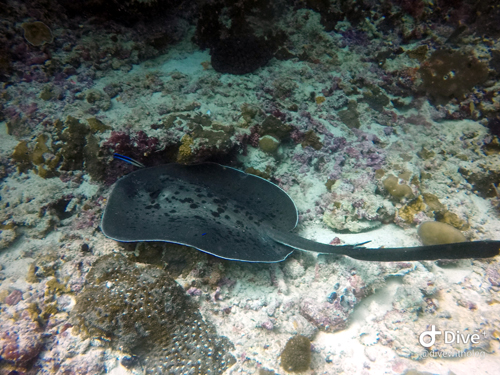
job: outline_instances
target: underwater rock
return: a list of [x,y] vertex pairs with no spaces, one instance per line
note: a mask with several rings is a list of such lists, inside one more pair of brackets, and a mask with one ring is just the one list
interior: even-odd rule
[[270,115],[262,122],[259,132],[261,136],[269,135],[279,140],[283,140],[289,136],[292,130],[292,126],[285,124],[279,119],[274,116]]
[[238,75],[250,73],[261,67],[265,66],[273,56],[275,50],[275,46],[271,41],[251,35],[243,35],[238,37],[232,37],[219,41],[211,50],[211,63],[213,68],[220,73],[228,73]]
[[338,301],[335,301],[333,309],[329,302],[319,303],[311,298],[304,298],[300,304],[300,314],[320,330],[327,332],[334,332],[345,329],[347,326],[347,322],[352,309],[348,307],[344,308],[340,303],[340,299],[344,300],[346,298],[342,296]]
[[472,54],[465,54],[459,51],[435,50],[428,60],[422,64],[419,70],[422,80],[422,87],[437,104],[442,104],[446,103],[453,98],[460,98],[475,86],[484,82],[488,76],[488,69],[487,65],[481,62]]
[[0,337],[0,360],[6,361],[16,365],[22,366],[36,358],[43,348],[43,332],[40,328],[37,322],[33,322],[27,314],[23,313],[16,321],[4,318],[0,325],[0,330],[2,334]]
[[163,270],[150,266],[141,267],[120,255],[113,254],[100,257],[87,275],[85,289],[78,295],[72,318],[80,330],[93,336],[110,338],[114,346],[139,357],[147,374],[198,374],[221,373],[235,362],[234,357],[228,352],[233,346],[227,338],[217,336],[214,328],[205,323],[196,306],[185,293],[183,289]]
[[350,129],[354,128],[358,129],[361,125],[361,124],[359,120],[359,114],[357,111],[357,102],[354,100],[350,100],[347,106],[348,107],[346,110],[342,110],[338,112],[338,115],[343,123]]

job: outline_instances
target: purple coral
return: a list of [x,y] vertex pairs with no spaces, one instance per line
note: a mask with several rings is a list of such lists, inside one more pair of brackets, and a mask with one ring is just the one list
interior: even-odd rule
[[340,46],[342,48],[349,46],[353,46],[366,47],[370,45],[370,40],[367,33],[363,31],[356,30],[352,28],[342,33],[343,40]]
[[200,296],[202,293],[201,289],[195,287],[191,287],[185,292],[191,296]]
[[25,364],[38,356],[43,347],[42,337],[43,333],[38,324],[32,321],[27,311],[24,311],[19,319],[14,322],[9,319],[4,320],[0,325],[0,331],[2,332],[0,336],[0,358],[15,364]]
[[271,320],[267,320],[261,323],[261,327],[266,329],[270,331],[271,330],[273,330],[274,326],[273,322]]
[[11,305],[9,306],[15,305],[21,301],[22,299],[22,292],[18,290],[14,290],[6,297],[5,302],[6,304]]
[[309,321],[320,329],[327,332],[335,332],[346,328],[348,315],[346,311],[335,301],[334,307],[333,309],[331,304],[327,302],[323,303],[319,303],[313,299],[307,298],[300,303],[300,313]]

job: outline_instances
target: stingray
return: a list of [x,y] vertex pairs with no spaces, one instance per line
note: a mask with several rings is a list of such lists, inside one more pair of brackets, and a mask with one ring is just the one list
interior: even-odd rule
[[[109,197],[101,222],[102,232],[109,238],[122,242],[160,241],[185,245],[224,259],[251,262],[281,262],[295,250],[327,254],[345,255],[355,259],[373,261],[403,261],[494,257],[499,253],[500,241],[479,241],[427,246],[392,248],[372,248],[360,247],[367,243],[335,246],[309,240],[292,233],[298,222],[297,208],[288,194],[278,186],[262,178],[233,168],[213,163],[186,165],[176,163],[138,169],[117,181]],[[131,159],[119,155],[115,156],[132,164]]]

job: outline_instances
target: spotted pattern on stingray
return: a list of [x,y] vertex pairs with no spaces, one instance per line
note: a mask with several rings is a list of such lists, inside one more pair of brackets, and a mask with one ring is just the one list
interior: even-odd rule
[[217,335],[215,329],[204,321],[197,307],[179,285],[164,271],[151,266],[140,266],[128,260],[123,256],[114,254],[99,258],[87,275],[85,288],[77,297],[76,304],[72,312],[72,318],[82,331],[94,336],[108,338],[114,347],[138,357],[145,373],[154,375],[167,374],[220,374],[235,363],[235,359],[229,352],[233,347],[228,339]]

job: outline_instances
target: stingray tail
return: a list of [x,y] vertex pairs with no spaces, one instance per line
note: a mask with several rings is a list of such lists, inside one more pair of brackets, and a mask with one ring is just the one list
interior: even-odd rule
[[446,259],[489,258],[498,255],[500,251],[500,241],[481,241],[467,242],[439,245],[393,248],[372,248],[374,249],[359,247],[365,243],[353,245],[343,245],[335,246],[324,244],[309,240],[291,233],[286,233],[272,230],[267,234],[275,241],[298,250],[315,252],[325,254],[330,254],[345,255],[358,260],[375,261],[416,261]]
[[438,245],[395,248],[378,248],[374,249],[364,248],[355,248],[348,251],[344,254],[355,259],[371,261],[413,261],[447,259],[489,258],[493,257],[499,254],[500,246],[500,241],[474,241],[472,242],[466,242]]

